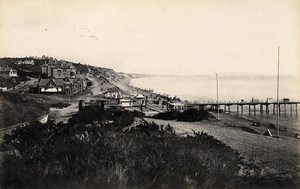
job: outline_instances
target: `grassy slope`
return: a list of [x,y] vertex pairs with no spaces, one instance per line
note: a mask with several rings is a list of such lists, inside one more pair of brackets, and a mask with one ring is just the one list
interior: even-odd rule
[[12,125],[24,122],[30,121],[33,119],[37,118],[47,112],[49,108],[48,105],[26,100],[23,96],[16,94],[4,93],[0,94],[2,97],[1,116],[3,124],[1,127],[9,126]]

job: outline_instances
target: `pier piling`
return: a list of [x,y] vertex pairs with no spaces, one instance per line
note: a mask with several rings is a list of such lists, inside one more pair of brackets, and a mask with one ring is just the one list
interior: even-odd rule
[[260,114],[263,114],[263,106],[264,105],[260,104]]
[[251,105],[249,103],[249,115],[251,115]]
[[241,105],[241,115],[243,115],[243,105]]
[[284,104],[284,114],[286,117],[286,104]]

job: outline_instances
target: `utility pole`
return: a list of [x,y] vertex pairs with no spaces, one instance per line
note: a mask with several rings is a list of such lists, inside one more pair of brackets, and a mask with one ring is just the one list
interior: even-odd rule
[[219,101],[218,88],[218,73],[214,73],[216,74],[216,80],[217,94],[217,120],[219,120]]
[[277,137],[279,137],[279,112],[280,114],[279,109],[279,105],[280,107],[279,102],[279,60],[280,50],[280,46],[278,46],[278,62],[277,77]]

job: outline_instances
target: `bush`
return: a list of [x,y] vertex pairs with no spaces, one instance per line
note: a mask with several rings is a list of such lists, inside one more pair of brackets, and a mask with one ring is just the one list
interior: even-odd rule
[[179,118],[177,117],[179,117],[181,113],[177,111],[166,111],[168,112],[159,113],[155,115],[154,116],[155,119],[172,120],[175,120]]
[[207,111],[205,110],[200,109],[202,110],[193,109],[189,109],[180,114],[180,118],[179,116],[178,121],[185,121],[190,122],[206,120],[210,119],[214,119],[216,118]]
[[137,112],[138,111],[131,112],[127,110],[118,109],[118,110],[111,109],[107,110],[104,111],[101,107],[96,106],[91,106],[93,107],[86,108],[84,111],[80,111],[76,114],[72,115],[72,116],[69,120],[70,125],[86,124],[97,123],[102,123],[108,121],[110,121],[114,123],[110,125],[110,129],[115,130],[121,131],[124,127],[128,126],[133,123],[134,119],[134,117],[140,117],[140,118],[144,117],[144,114]]
[[176,111],[171,111],[160,113],[154,116],[155,119],[172,120],[182,121],[191,122],[200,121],[204,120],[215,119],[215,117],[205,110],[189,109],[181,113],[182,112]]
[[[75,125],[49,122],[45,125],[36,122],[27,127],[18,128],[10,135],[6,135],[2,145],[5,150],[15,149],[15,153],[5,154],[1,171],[2,182],[3,188],[194,188],[233,188],[237,182],[240,160],[237,152],[206,133],[196,133],[192,136],[183,137],[177,136],[171,126],[164,127],[151,123],[138,126],[131,130],[124,132],[114,128],[109,124],[93,125],[88,126],[83,124]],[[132,114],[126,111],[114,113],[117,125],[113,127],[119,128],[118,124],[125,125],[125,118],[129,124]]]
[[254,134],[260,134],[258,132],[253,129],[248,127],[243,126],[242,125],[241,130]]

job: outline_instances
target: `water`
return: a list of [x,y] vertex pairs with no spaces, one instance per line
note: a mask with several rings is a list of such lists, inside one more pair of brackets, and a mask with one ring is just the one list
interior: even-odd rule
[[[152,89],[156,92],[162,94],[166,94],[170,96],[177,96],[184,100],[199,102],[204,102],[211,101],[216,102],[217,95],[216,94],[216,78],[213,76],[186,76],[184,77],[159,77],[137,78],[131,80],[131,85],[145,89]],[[237,101],[241,102],[241,98],[245,101],[251,101],[253,99],[265,102],[269,98],[273,98],[268,100],[270,102],[276,101],[276,77],[268,77],[258,76],[254,77],[240,76],[231,77],[227,76],[219,76],[219,102]],[[300,80],[292,77],[282,77],[280,80],[280,84],[279,99],[288,98],[292,101],[300,101]],[[287,105],[286,110],[286,114],[284,114],[284,106],[282,106],[281,111],[280,122],[282,126],[291,128],[300,129],[300,118],[299,113],[300,105],[298,108],[298,112],[296,115],[296,109],[295,104],[292,108],[292,113],[290,110],[290,106]],[[259,111],[259,106],[256,107],[256,116],[254,117],[253,107],[250,115],[249,116],[248,106],[244,106],[244,115],[263,121],[271,122],[271,123],[276,124],[276,115],[273,115],[272,105],[268,116],[265,112],[261,115]],[[232,106],[231,111],[236,113],[236,106]]]

